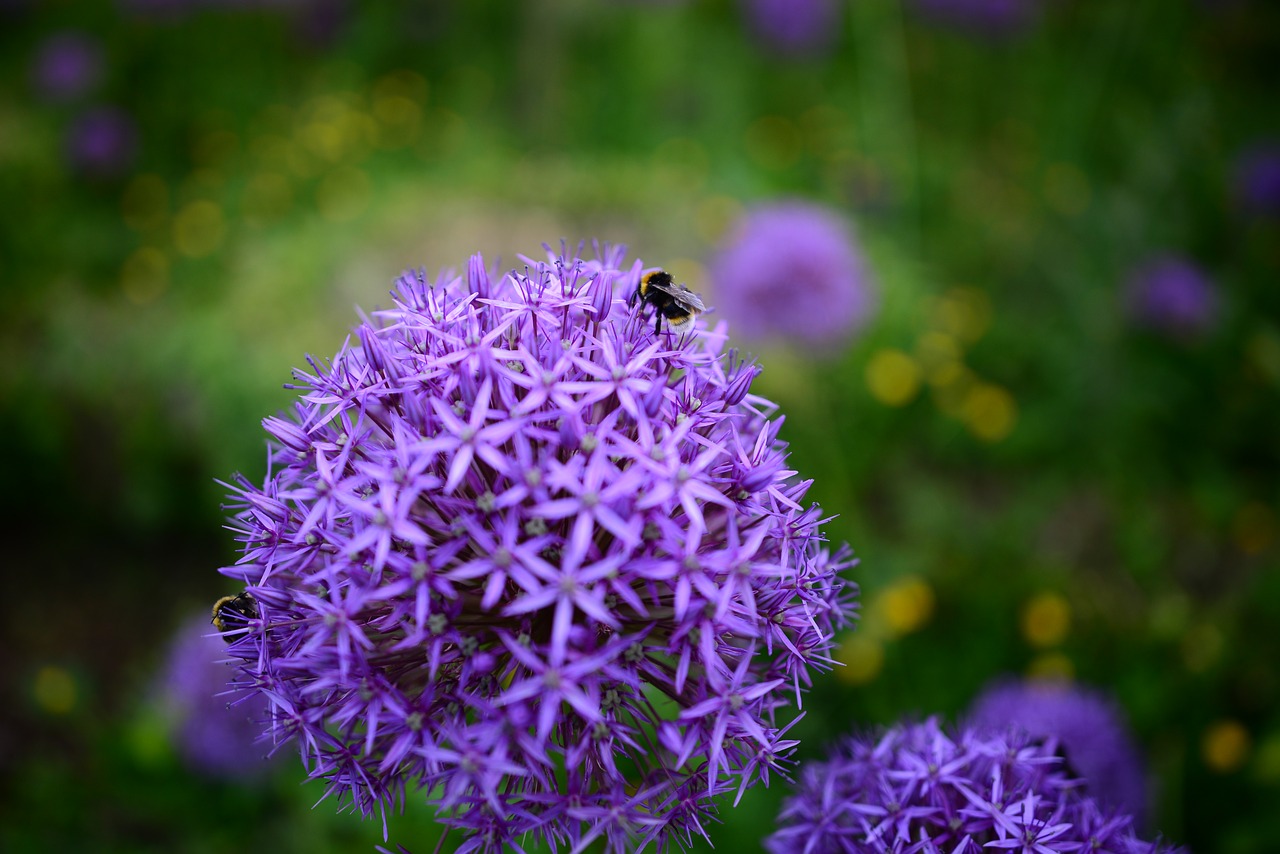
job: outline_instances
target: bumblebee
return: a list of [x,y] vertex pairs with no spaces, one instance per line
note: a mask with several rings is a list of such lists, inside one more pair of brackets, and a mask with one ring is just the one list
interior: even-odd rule
[[213,605],[211,621],[217,631],[223,633],[225,642],[231,643],[240,636],[227,636],[227,632],[244,628],[249,621],[258,618],[256,601],[249,593],[242,593],[222,597]]
[[656,270],[642,275],[635,291],[628,300],[628,306],[634,306],[638,301],[641,306],[648,305],[654,307],[655,323],[655,334],[660,333],[662,320],[666,318],[670,329],[683,329],[697,314],[707,310],[701,298],[682,284],[677,284],[669,273],[662,270]]

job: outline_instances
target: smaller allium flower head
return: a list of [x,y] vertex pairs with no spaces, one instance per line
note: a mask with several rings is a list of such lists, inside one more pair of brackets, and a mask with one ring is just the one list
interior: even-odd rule
[[166,718],[171,722],[175,748],[185,763],[199,773],[218,778],[248,779],[261,775],[270,767],[264,758],[270,746],[260,741],[268,709],[266,698],[256,693],[228,692],[228,682],[234,673],[224,641],[212,633],[208,612],[202,612],[184,622],[174,637],[167,660],[159,676],[157,691]]
[[74,119],[68,130],[66,140],[67,154],[72,166],[78,171],[90,177],[107,178],[119,176],[129,168],[136,154],[137,136],[136,127],[131,117],[122,110],[114,107],[96,107]]
[[914,0],[914,4],[922,16],[945,26],[980,36],[1001,38],[1026,30],[1039,15],[1040,0]]
[[1174,255],[1164,255],[1150,259],[1138,267],[1130,276],[1126,286],[1127,309],[1135,322],[1174,336],[1192,336],[1207,331],[1217,319],[1219,300],[1215,285],[1202,270],[1184,258]]
[[1272,143],[1255,147],[1243,153],[1238,159],[1235,167],[1234,190],[1239,205],[1248,213],[1272,217],[1280,217],[1280,144]]
[[874,852],[978,854],[995,850],[1034,853],[1104,851],[1120,854],[1171,852],[1177,849],[1136,837],[1131,816],[1117,812],[1083,793],[1081,785],[1063,766],[1053,739],[1036,740],[1021,730],[998,734],[967,728],[948,733],[932,718],[922,723],[900,724],[879,735],[848,738],[825,762],[803,765],[795,793],[785,800],[779,818],[780,829],[765,841],[773,854],[858,854]]
[[1121,710],[1103,694],[1073,685],[1051,682],[1004,681],[993,684],[976,699],[967,720],[974,727],[1001,732],[1017,727],[1038,738],[1052,737],[1057,740],[1068,768],[1084,780],[1086,792],[1105,804],[1133,816],[1137,826],[1142,826],[1147,809],[1147,796],[1142,759],[1126,727]]
[[419,272],[400,277],[391,308],[373,313],[332,361],[297,374],[301,399],[289,417],[269,418],[270,473],[261,488],[241,479],[235,487],[242,560],[222,572],[245,582],[259,614],[227,637],[242,666],[241,682],[270,700],[272,740],[295,739],[307,768],[366,814],[403,804],[410,787],[432,793],[443,822],[463,833],[462,850],[497,851],[535,838],[579,850],[599,839],[611,852],[686,843],[706,831],[713,795],[767,782],[793,749],[788,711],[816,671],[829,668],[833,634],[849,618],[854,590],[837,576],[852,563],[847,549],[828,550],[819,530],[823,513],[803,501],[810,483],[788,469],[773,404],[749,392],[758,368],[722,351],[725,335],[698,322],[681,334],[662,330],[626,306],[645,268],[609,248],[596,261],[555,253],[498,277],[475,255],[463,277],[430,281]]
[[51,37],[40,47],[34,59],[31,71],[32,84],[36,92],[41,98],[51,101],[69,101],[89,94],[101,79],[103,68],[103,58],[100,44],[88,35],[76,32],[66,32]]
[[874,302],[868,271],[852,236],[849,224],[832,210],[818,205],[794,201],[761,205],[748,212],[730,232],[728,243],[711,262],[711,275],[717,307],[744,340],[782,341],[813,350],[831,350],[847,342],[869,320]]
[[745,10],[751,29],[760,41],[776,51],[791,55],[803,55],[823,52],[830,47],[838,31],[840,10],[835,0],[744,0]]

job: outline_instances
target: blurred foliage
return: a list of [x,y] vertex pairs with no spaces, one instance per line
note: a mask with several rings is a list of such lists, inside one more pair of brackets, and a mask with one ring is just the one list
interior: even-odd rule
[[[828,531],[859,551],[864,620],[840,648],[845,667],[820,681],[805,703],[802,758],[841,733],[908,715],[958,714],[987,680],[1008,673],[1070,676],[1115,692],[1146,749],[1159,798],[1153,828],[1200,851],[1255,852],[1280,836],[1280,641],[1265,627],[1280,624],[1280,290],[1280,225],[1242,212],[1231,192],[1234,157],[1280,131],[1273,108],[1280,9],[1262,0],[1053,0],[1029,29],[996,37],[931,25],[906,1],[848,2],[832,49],[788,58],[752,36],[732,2],[412,3],[0,2],[0,343],[0,441],[8,450],[2,503],[12,534],[0,641],[7,653],[0,688],[0,843],[4,851],[371,851],[383,828],[335,811],[292,765],[259,785],[207,781],[183,767],[146,698],[169,637],[184,616],[227,592],[213,568],[235,560],[215,478],[264,472],[262,418],[288,404],[288,367],[337,349],[356,304],[374,309],[404,266],[456,267],[477,250],[512,264],[546,240],[611,239],[705,289],[705,262],[734,217],[755,200],[801,195],[849,214],[878,281],[880,316],[842,355],[819,363],[788,351],[764,352],[759,390],[782,403],[797,470],[817,476],[812,495],[838,517]],[[1180,252],[1206,269],[1222,291],[1224,311],[1210,334],[1184,340],[1135,327],[1123,310],[1123,281],[1134,265],[1155,252]],[[77,102],[42,98],[30,70],[42,44],[71,29],[102,43],[102,75]],[[91,171],[67,157],[78,116],[95,105],[114,105],[136,124],[136,148]],[[770,828],[782,791],[753,790],[711,833],[721,850],[754,850]],[[392,824],[392,839],[428,851],[438,832],[427,809],[414,805]]]

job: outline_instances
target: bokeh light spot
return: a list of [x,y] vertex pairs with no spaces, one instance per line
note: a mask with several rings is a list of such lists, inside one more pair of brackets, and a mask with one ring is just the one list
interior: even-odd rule
[[1233,538],[1238,548],[1247,555],[1257,555],[1266,550],[1275,540],[1276,526],[1275,514],[1268,506],[1259,502],[1251,502],[1240,508],[1235,515],[1232,525]]
[[923,368],[925,376],[934,382],[934,377],[943,373],[952,366],[960,362],[962,355],[962,351],[956,338],[950,334],[936,330],[923,333],[917,341],[915,352],[916,356]]
[[925,580],[917,576],[909,576],[898,581],[884,590],[876,603],[876,609],[889,635],[897,637],[917,631],[931,619],[936,604],[934,591]]
[[1030,644],[1037,647],[1048,647],[1060,644],[1069,633],[1071,617],[1071,607],[1067,600],[1061,595],[1055,592],[1042,592],[1031,598],[1023,607],[1020,619],[1020,626],[1023,637]]
[[67,670],[54,666],[44,666],[36,674],[33,691],[36,702],[45,712],[57,715],[65,715],[73,709],[77,700],[77,687],[73,678]]
[[144,174],[136,177],[127,185],[122,195],[121,206],[123,218],[127,226],[137,231],[148,231],[163,227],[169,211],[169,190],[163,179],[156,174]]
[[835,658],[845,666],[833,669],[840,680],[850,685],[862,685],[872,682],[880,673],[884,662],[884,650],[881,643],[859,634],[850,633],[841,642]]
[[316,205],[321,216],[331,222],[345,222],[354,219],[364,212],[372,198],[372,189],[370,180],[364,171],[354,168],[341,168],[328,173],[321,181],[316,189]]
[[209,200],[198,200],[185,205],[175,216],[173,229],[174,244],[180,253],[192,258],[204,257],[216,251],[226,237],[226,223],[221,207]]
[[939,410],[952,417],[963,417],[970,391],[978,381],[970,368],[958,360],[936,368],[927,375],[927,379],[933,388],[933,398]]
[[970,430],[977,438],[989,442],[996,442],[1004,439],[1013,431],[1017,417],[1017,408],[1013,397],[1004,388],[986,383],[981,383],[974,386],[966,395],[962,408],[962,416]]
[[143,247],[130,254],[122,266],[121,275],[121,288],[127,298],[137,305],[144,305],[154,301],[168,288],[170,265],[168,259],[164,253],[153,247]]
[[897,407],[908,403],[917,395],[921,381],[921,371],[916,362],[907,354],[900,350],[888,348],[877,351],[868,361],[865,372],[867,385],[872,395],[884,405]]
[[942,331],[963,342],[973,343],[981,339],[990,326],[992,310],[989,298],[985,292],[976,288],[953,288],[935,302],[932,312],[932,321]]
[[1237,721],[1227,719],[1214,722],[1204,732],[1201,739],[1201,756],[1206,766],[1212,771],[1224,774],[1236,771],[1246,762],[1251,745],[1251,738],[1246,728]]

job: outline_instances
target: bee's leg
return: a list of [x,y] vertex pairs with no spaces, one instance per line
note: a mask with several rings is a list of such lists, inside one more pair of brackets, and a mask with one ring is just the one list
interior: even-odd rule
[[655,336],[660,334],[662,317],[663,317],[661,310],[655,311]]

